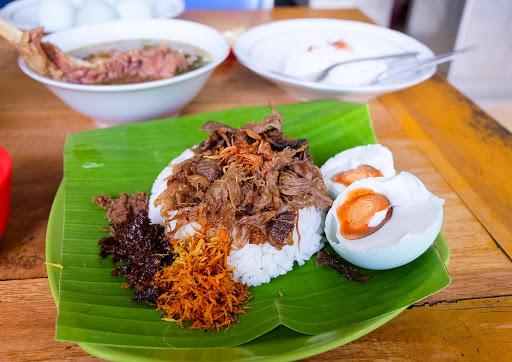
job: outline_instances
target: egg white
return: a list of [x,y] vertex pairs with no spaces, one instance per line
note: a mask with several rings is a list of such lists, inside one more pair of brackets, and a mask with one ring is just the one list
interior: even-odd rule
[[149,0],[117,0],[115,3],[115,7],[121,18],[122,19],[142,19],[151,18],[152,5]]
[[71,4],[74,8],[77,8],[82,5],[85,0],[67,0],[67,2]]
[[391,177],[395,175],[395,171],[392,153],[388,148],[378,144],[369,144],[352,148],[339,153],[328,160],[325,163],[320,169],[325,183],[329,191],[330,197],[334,199],[342,192],[346,189],[345,185],[333,182],[332,179],[336,174],[354,169],[362,165],[370,166],[380,171],[384,177]]
[[71,3],[70,3],[65,0],[42,0],[40,3],[38,16],[39,18],[39,25],[44,27],[46,31],[51,32],[63,30],[72,27],[74,24],[74,8]]
[[76,11],[75,16],[75,25],[84,25],[103,22],[118,19],[119,16],[115,8],[109,2],[102,0],[89,0],[82,3]]
[[351,49],[339,49],[332,45],[332,43],[338,40],[333,38],[333,39],[322,42],[318,42],[315,44],[302,45],[291,50],[283,65],[283,73],[293,77],[306,77],[316,72],[319,72],[333,64],[341,61],[353,59],[357,57],[357,54]]
[[[398,175],[388,178],[381,177],[364,179],[355,182],[345,189],[336,199],[326,218],[325,231],[328,241],[337,253],[351,263],[367,269],[382,270],[398,267],[413,261],[428,249],[439,233],[442,224],[444,200],[437,197],[427,190],[421,181],[411,173],[403,172]],[[351,191],[360,188],[367,188],[387,197],[393,208],[393,214],[386,224],[372,234],[357,240],[348,240],[340,234],[340,223],[336,215],[337,208],[342,205]]]

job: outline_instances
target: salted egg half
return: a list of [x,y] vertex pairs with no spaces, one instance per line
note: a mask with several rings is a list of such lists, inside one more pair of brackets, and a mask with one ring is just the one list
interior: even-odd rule
[[372,177],[391,177],[395,175],[395,170],[391,151],[387,148],[379,144],[370,144],[349,149],[337,154],[325,162],[321,169],[324,181],[329,191],[330,197],[334,199],[352,183],[363,178]]
[[367,269],[382,270],[398,267],[413,261],[428,249],[439,233],[442,224],[444,200],[437,197],[430,192],[416,176],[406,172],[389,178],[380,177],[362,179],[351,184],[336,198],[326,218],[325,231],[328,241],[337,253],[350,263]]

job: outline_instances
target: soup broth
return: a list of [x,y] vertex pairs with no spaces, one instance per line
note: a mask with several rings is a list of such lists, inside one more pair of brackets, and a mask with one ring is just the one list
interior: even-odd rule
[[[115,53],[125,52],[136,49],[146,49],[157,48],[163,45],[167,45],[173,50],[183,54],[187,62],[187,67],[178,67],[171,77],[180,75],[197,69],[211,62],[212,58],[210,54],[201,48],[186,43],[169,40],[157,39],[133,39],[129,40],[124,40],[100,43],[86,46],[69,51],[67,54],[73,57],[93,62],[103,59],[108,59]],[[157,80],[132,74],[103,82],[99,82],[95,84],[131,84]]]

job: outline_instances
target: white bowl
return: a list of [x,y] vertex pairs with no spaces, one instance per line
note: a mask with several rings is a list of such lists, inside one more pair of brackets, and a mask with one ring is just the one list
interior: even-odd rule
[[382,94],[402,89],[419,83],[431,77],[435,72],[436,67],[432,66],[417,72],[410,72],[400,77],[388,80],[385,85],[351,86],[331,84],[325,82],[314,82],[295,79],[275,73],[284,73],[285,64],[289,57],[293,57],[310,46],[333,41],[342,40],[358,51],[358,56],[369,57],[410,52],[418,52],[417,60],[431,57],[434,55],[430,49],[416,40],[402,33],[387,28],[360,22],[332,19],[293,19],[273,22],[255,27],[243,34],[235,43],[233,49],[236,56],[243,65],[259,75],[281,87],[293,97],[303,101],[318,99],[333,99],[360,102],[365,102]]
[[73,28],[45,36],[42,41],[50,42],[61,48],[65,52],[89,45],[119,40],[150,39],[172,40],[187,43],[198,47],[208,52],[213,60],[201,68],[167,79],[149,82],[123,85],[81,85],[52,80],[39,75],[28,68],[20,56],[19,65],[23,72],[32,78],[44,84],[63,101],[77,111],[93,119],[102,127],[153,119],[167,115],[177,115],[181,109],[197,95],[213,71],[229,55],[229,47],[224,37],[214,29],[198,23],[182,20],[149,19],[132,21],[118,21],[96,24]]

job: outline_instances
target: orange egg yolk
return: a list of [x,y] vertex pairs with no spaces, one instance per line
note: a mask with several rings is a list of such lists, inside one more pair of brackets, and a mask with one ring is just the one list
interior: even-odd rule
[[354,169],[338,173],[331,178],[333,182],[342,184],[348,186],[354,182],[363,179],[371,177],[381,177],[384,175],[380,171],[376,169],[371,166],[365,165],[361,165]]
[[[386,196],[374,192],[373,190],[362,188],[351,191],[348,195],[344,203],[337,208],[336,212],[340,225],[340,232],[343,237],[349,240],[356,240],[372,234],[381,228],[390,218],[392,214],[392,208],[390,203]],[[375,214],[386,209],[388,210],[384,218],[377,226],[369,227],[368,224]]]

